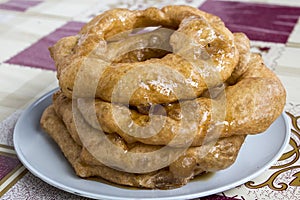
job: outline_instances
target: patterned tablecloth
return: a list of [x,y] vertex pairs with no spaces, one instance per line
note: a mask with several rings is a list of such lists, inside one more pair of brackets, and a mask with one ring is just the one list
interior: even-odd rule
[[94,0],[0,0],[0,195],[1,199],[86,199],[63,191],[49,185],[33,175],[18,161],[13,145],[13,131],[15,123],[24,109],[39,97],[57,86],[55,67],[49,56],[48,47],[60,38],[64,36],[76,34],[81,27],[95,15],[110,8],[119,7],[134,9],[140,9],[150,6],[160,6],[170,4],[188,4],[217,15],[223,19],[230,30],[245,32],[251,40],[252,51],[262,54],[266,64],[279,76],[287,91],[287,101],[285,109],[291,123],[291,133],[290,142],[280,160],[271,168],[256,178],[242,185],[227,191],[200,199],[285,199],[300,199],[300,86],[300,1],[294,0],[243,0],[239,1],[231,0],[175,0],[171,1],[157,0],[112,0],[106,1]]

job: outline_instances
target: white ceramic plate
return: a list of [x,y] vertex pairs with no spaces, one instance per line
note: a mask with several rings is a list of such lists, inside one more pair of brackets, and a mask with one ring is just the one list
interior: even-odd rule
[[82,179],[76,176],[73,170],[63,155],[58,147],[47,134],[42,131],[39,123],[41,115],[44,110],[52,101],[51,95],[55,91],[51,91],[42,97],[25,110],[19,119],[15,127],[14,134],[14,144],[18,157],[28,170],[46,182],[60,189],[79,195],[92,198],[104,199],[181,199],[194,198],[213,194],[227,190],[244,183],[254,178],[266,170],[279,159],[289,141],[290,133],[290,129],[288,120],[285,114],[282,114],[271,126],[265,133],[253,136],[248,136],[243,146],[235,163],[227,169],[214,173],[209,179],[193,181],[180,188],[171,190],[152,190],[138,189],[136,190],[124,188],[89,180]]

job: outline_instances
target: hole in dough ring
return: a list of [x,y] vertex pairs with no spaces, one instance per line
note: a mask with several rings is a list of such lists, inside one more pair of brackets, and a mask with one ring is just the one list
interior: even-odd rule
[[[168,145],[179,131],[181,126],[180,116],[181,114],[181,105],[186,104],[199,104],[198,108],[199,118],[195,119],[198,126],[191,146],[199,146],[206,142],[210,141],[217,138],[229,137],[233,135],[238,135],[257,134],[266,130],[278,117],[283,111],[286,100],[286,93],[282,84],[275,74],[265,66],[261,57],[256,54],[251,54],[251,58],[248,64],[248,69],[238,79],[236,85],[227,86],[219,96],[214,99],[204,97],[200,97],[193,100],[183,101],[179,106],[179,102],[167,105],[163,108],[167,111],[166,121],[164,125],[156,135],[147,138],[133,137],[127,133],[130,132],[122,127],[129,127],[132,121],[140,126],[148,125],[149,116],[133,110],[130,111],[132,119],[125,116],[118,115],[122,122],[117,123],[112,114],[113,107],[118,110],[128,110],[127,106],[116,105],[97,99],[94,103],[89,99],[84,98],[79,100],[80,104],[78,108],[87,122],[96,129],[100,123],[101,128],[107,132],[113,133],[117,133],[129,143],[137,141],[147,144],[156,145]],[[222,106],[225,106],[226,114],[223,121],[215,121],[212,117],[213,114],[212,103],[218,108],[220,107],[219,111],[215,111],[215,115],[219,114],[223,111]],[[153,115],[154,125],[159,123],[160,115]],[[58,99],[53,102],[58,107],[62,107],[62,101]],[[176,145],[181,146],[185,146],[185,140],[180,140]],[[219,132],[214,132],[210,127],[218,127]],[[226,95],[226,102],[222,101],[222,95]],[[94,108],[97,117],[94,117]],[[195,110],[191,110],[187,112],[195,112]],[[70,104],[72,100],[67,100]]]
[[[182,76],[184,81],[179,80],[174,76],[157,72],[152,75],[145,78],[143,77],[138,81],[143,82],[134,92],[130,98],[130,105],[136,106],[140,105],[169,103],[181,100],[183,95],[178,95],[171,87],[167,84],[158,87],[157,82],[161,79],[171,80],[174,85],[179,88],[189,87],[193,90],[192,94],[186,94],[185,99],[192,99],[202,94],[208,87],[212,87],[218,85],[228,79],[238,62],[239,54],[234,42],[234,35],[225,27],[223,22],[217,17],[199,10],[195,8],[186,6],[167,6],[161,9],[151,8],[144,10],[111,9],[96,17],[82,28],[78,35],[64,38],[57,42],[54,46],[50,48],[51,55],[55,62],[58,71],[57,75],[61,89],[68,98],[87,97],[91,95],[88,91],[93,89],[91,85],[96,84],[95,97],[111,103],[112,94],[115,87],[119,80],[130,70],[134,70],[142,66],[149,65],[155,66],[162,65],[174,71]],[[168,54],[161,58],[153,58],[141,62],[125,63],[113,63],[112,60],[106,60],[109,56],[102,52],[101,55],[101,48],[106,49],[110,45],[106,42],[117,35],[136,29],[151,26],[162,26],[165,30],[174,31],[170,34],[169,43],[172,53]],[[74,94],[74,86],[77,75],[88,58],[92,60],[88,67],[87,73],[81,78],[82,90]],[[105,62],[105,69],[101,69],[102,76],[97,77],[94,72],[97,68],[99,64]],[[129,103],[121,97],[113,100],[119,103]],[[125,85],[121,93],[128,94]],[[197,65],[195,68],[194,61]],[[167,93],[163,92],[168,89]]]

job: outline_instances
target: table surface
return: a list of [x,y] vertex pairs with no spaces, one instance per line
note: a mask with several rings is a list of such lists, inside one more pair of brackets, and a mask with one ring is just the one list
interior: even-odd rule
[[286,88],[287,94],[287,102],[284,110],[288,115],[291,125],[291,137],[282,159],[286,161],[285,165],[279,168],[271,168],[253,180],[228,191],[200,199],[296,199],[300,199],[300,104],[300,1],[294,0],[243,0],[237,1],[227,0],[175,0],[171,1],[157,0],[111,0],[107,1],[93,0],[82,1],[78,0],[0,0],[0,195],[1,199],[86,199],[63,191],[49,185],[33,175],[23,166],[17,158],[13,145],[13,128],[18,118],[24,109],[43,94],[58,86],[54,64],[49,55],[48,48],[62,37],[76,34],[83,24],[99,13],[111,8],[120,7],[134,9],[141,9],[151,6],[161,6],[169,4],[184,4],[191,5],[220,16],[232,32],[240,31],[245,32],[251,40],[251,50],[262,55],[267,66],[276,73]]

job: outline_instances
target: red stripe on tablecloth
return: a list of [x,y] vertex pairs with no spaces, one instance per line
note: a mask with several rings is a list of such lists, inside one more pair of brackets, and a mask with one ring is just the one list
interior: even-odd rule
[[0,181],[6,176],[14,169],[19,165],[21,164],[20,162],[17,158],[17,157],[10,156],[6,155],[0,154]]
[[6,63],[15,64],[37,68],[39,68],[51,70],[55,70],[54,62],[53,61],[48,50],[48,48],[54,44],[60,39],[64,37],[72,35],[76,35],[84,23],[80,22],[71,21],[56,30],[38,41],[15,56],[10,59],[6,61]]
[[0,9],[6,10],[10,10],[23,12],[27,10],[29,8],[37,5],[42,2],[44,2],[41,0],[10,0],[6,2],[0,4]]
[[242,32],[246,33],[251,40],[256,40],[269,42],[282,43],[286,43],[287,40],[295,25],[297,21],[300,16],[300,7],[293,7],[276,5],[257,3],[244,2],[240,2],[213,0],[208,0],[198,8],[200,9],[209,12],[218,16],[223,20],[228,28],[233,32]]

